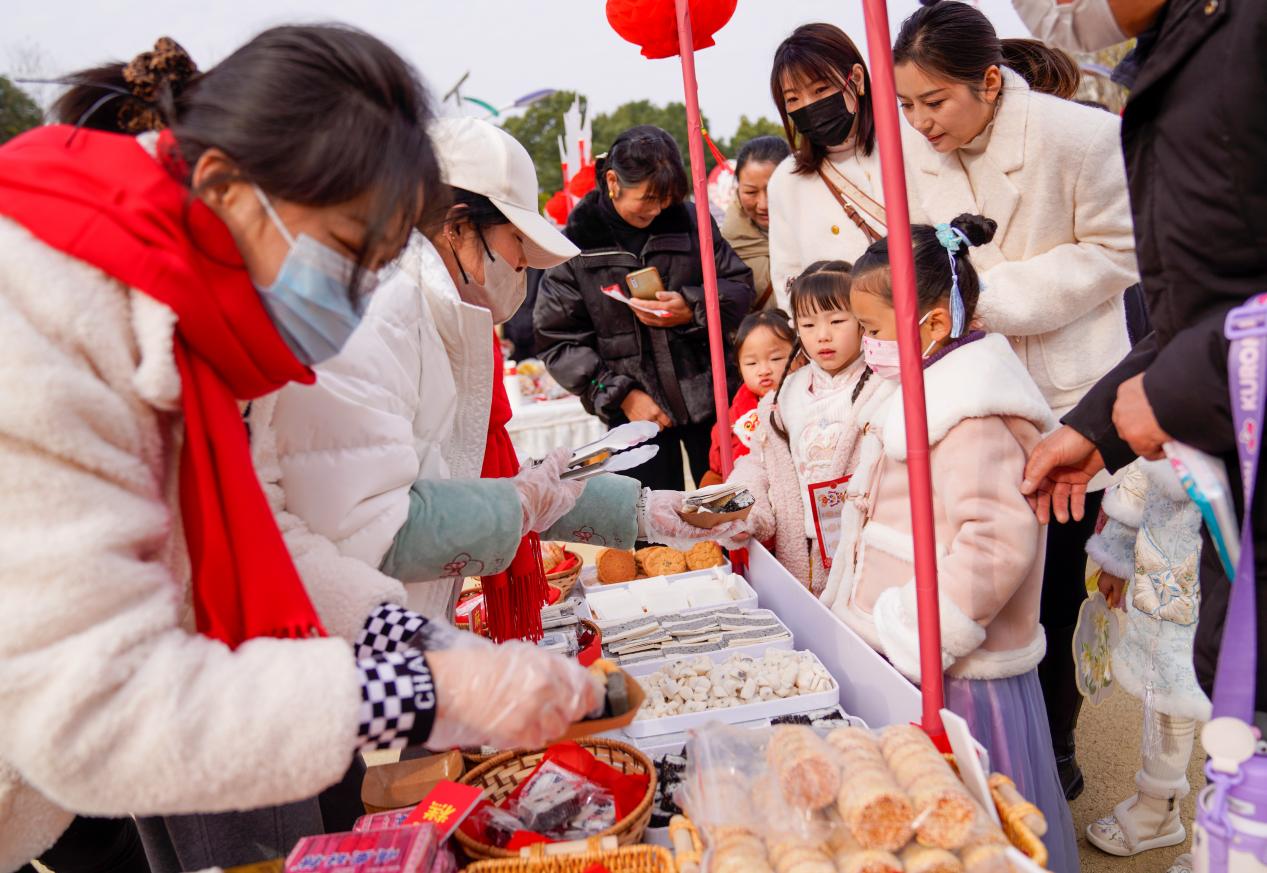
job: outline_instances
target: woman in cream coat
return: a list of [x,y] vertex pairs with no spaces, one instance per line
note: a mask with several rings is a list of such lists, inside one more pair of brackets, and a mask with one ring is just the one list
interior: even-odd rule
[[[870,80],[861,54],[848,35],[833,24],[816,23],[800,26],[777,48],[771,74],[771,89],[793,153],[780,164],[769,181],[768,195],[771,281],[779,308],[789,311],[788,283],[810,264],[820,260],[856,260],[873,241],[886,235],[879,157],[876,145],[874,117],[870,102]],[[836,198],[842,197],[849,211]]]
[[[1031,90],[1021,77],[1003,65],[1003,46],[983,13],[968,4],[933,1],[905,21],[894,46],[896,82],[902,112],[923,143],[907,150],[912,220],[935,224],[963,212],[981,213],[999,224],[994,241],[973,253],[984,284],[976,315],[985,329],[1004,334],[1059,419],[1129,351],[1122,292],[1137,280],[1133,234],[1116,116]],[[1097,513],[1093,506],[1085,522],[1053,526],[1049,532],[1042,612],[1050,655],[1040,667],[1062,779],[1071,797],[1081,791],[1081,777],[1073,757],[1073,732],[1081,699],[1074,684],[1069,645],[1084,592],[1082,551]]]

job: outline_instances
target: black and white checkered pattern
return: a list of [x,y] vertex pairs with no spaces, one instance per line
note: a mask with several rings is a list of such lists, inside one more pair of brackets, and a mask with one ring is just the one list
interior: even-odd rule
[[383,653],[357,662],[362,675],[361,702],[358,712],[358,736],[361,749],[401,749],[422,744],[429,737],[435,719],[436,699],[431,674],[424,656],[417,651]]
[[[355,654],[358,659],[370,658],[376,655],[408,648],[408,644],[428,621],[424,617],[396,604],[384,603],[371,612],[355,642]],[[414,644],[413,648],[422,648]]]

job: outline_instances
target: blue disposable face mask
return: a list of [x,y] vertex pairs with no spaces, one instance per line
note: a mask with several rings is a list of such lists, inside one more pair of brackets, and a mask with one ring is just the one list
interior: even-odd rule
[[257,286],[263,303],[280,334],[296,357],[307,366],[319,364],[337,355],[361,320],[362,312],[358,304],[377,286],[379,279],[372,271],[361,271],[357,287],[352,289],[352,279],[357,271],[356,263],[304,233],[295,238],[287,229],[263,191],[253,187],[271,221],[291,247],[274,281],[266,287]]

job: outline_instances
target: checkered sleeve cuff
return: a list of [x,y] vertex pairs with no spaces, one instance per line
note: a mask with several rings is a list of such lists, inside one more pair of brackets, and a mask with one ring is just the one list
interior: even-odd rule
[[410,648],[422,648],[417,645],[409,646],[410,642],[427,623],[427,618],[396,604],[383,603],[370,613],[354,643],[355,656],[359,659],[371,658],[379,654]]
[[418,651],[382,653],[357,662],[361,675],[361,702],[358,712],[358,740],[360,750],[397,749],[422,745],[430,736],[436,713],[436,696],[430,670],[424,655]]

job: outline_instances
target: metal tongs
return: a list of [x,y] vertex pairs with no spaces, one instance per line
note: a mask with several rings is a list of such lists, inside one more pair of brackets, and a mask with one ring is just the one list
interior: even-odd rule
[[656,436],[661,429],[654,422],[638,421],[625,424],[612,429],[600,439],[575,449],[561,478],[569,480],[584,480],[601,473],[625,470],[639,466],[654,458],[660,447],[656,445],[642,445],[648,440]]

